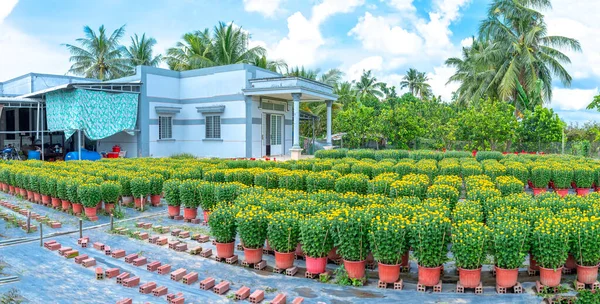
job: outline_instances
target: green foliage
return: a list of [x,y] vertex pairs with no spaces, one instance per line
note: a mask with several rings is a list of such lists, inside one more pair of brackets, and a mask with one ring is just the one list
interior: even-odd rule
[[535,188],[546,188],[548,185],[552,177],[552,172],[550,168],[546,165],[541,164],[534,166],[531,170],[531,177],[532,183]]
[[278,172],[270,171],[262,171],[264,172],[260,172],[255,175],[254,183],[256,186],[260,186],[265,188],[266,189],[271,189],[276,188],[279,186],[278,177]]
[[77,189],[77,196],[81,199],[81,203],[86,207],[96,207],[98,203],[102,200],[102,197],[100,185],[94,184],[81,184]]
[[150,183],[150,190],[149,194],[154,195],[161,195],[163,190],[164,177],[162,175],[158,174],[152,174],[148,176]]
[[371,217],[363,208],[344,209],[340,216],[334,221],[335,243],[338,252],[345,260],[354,261],[361,261],[365,260],[369,252],[369,233],[371,222]]
[[138,177],[136,177],[132,179],[130,183],[131,189],[132,194],[135,198],[144,197],[144,198],[150,194],[151,188],[151,182],[149,178],[142,176]]
[[545,268],[556,269],[563,266],[567,259],[569,248],[569,220],[557,217],[550,217],[536,222],[531,238],[532,244],[532,253],[539,265]]
[[427,198],[439,198],[444,200],[448,202],[451,209],[455,207],[453,206],[458,202],[459,196],[459,191],[452,186],[441,184],[436,184],[429,187],[427,191]]
[[590,188],[592,185],[595,179],[594,173],[595,173],[593,169],[586,165],[575,165],[573,168],[574,178],[573,178],[578,188]]
[[348,151],[347,149],[332,149],[330,150],[319,150],[315,152],[315,158],[340,159],[346,157],[346,155]]
[[573,179],[573,169],[560,164],[555,164],[552,168],[552,180],[556,189],[568,189],[571,187],[571,183]]
[[333,239],[331,223],[333,218],[329,215],[322,213],[320,214],[310,215],[300,221],[300,238],[303,250],[306,256],[314,258],[326,257],[328,253],[333,247],[334,237]]
[[291,211],[282,211],[271,214],[269,221],[267,234],[270,246],[277,252],[285,253],[294,252],[299,241],[300,230],[299,226],[300,216],[297,212]]
[[386,214],[381,216],[377,216],[372,219],[370,233],[370,239],[373,255],[376,260],[381,263],[391,265],[399,264],[404,253],[408,252],[409,246],[409,232],[410,222],[408,218],[401,215],[390,215]]
[[243,246],[252,249],[263,248],[267,235],[268,222],[269,222],[268,216],[269,216],[268,212],[259,206],[249,205],[243,209],[239,210],[236,216],[238,229]]
[[194,180],[185,180],[180,183],[179,188],[179,198],[183,206],[187,208],[197,208],[200,204],[198,191],[197,186],[198,182]]
[[327,171],[321,172],[311,173],[307,175],[306,180],[306,190],[309,192],[315,192],[321,190],[334,190],[336,178],[337,178],[341,175],[336,171]]
[[449,235],[451,224],[449,219],[439,212],[432,211],[425,212],[416,217],[411,228],[411,234],[412,248],[420,266],[427,267],[438,267],[447,261],[448,245],[450,241]]
[[505,218],[507,219],[500,220],[491,225],[492,233],[491,239],[492,249],[496,266],[505,269],[512,269],[517,268],[523,263],[529,247],[528,245],[530,232],[529,229],[529,223],[524,220],[516,218]]
[[215,238],[216,242],[223,243],[229,243],[235,240],[237,226],[237,222],[236,217],[237,209],[227,204],[220,204],[216,209],[211,212],[209,219],[209,224],[211,232],[211,235]]
[[572,253],[580,266],[596,266],[600,261],[600,241],[600,218],[596,216],[586,217],[578,217],[573,219],[572,224],[574,227],[574,233],[572,243],[573,244]]
[[367,192],[368,184],[369,180],[368,176],[361,174],[349,174],[341,177],[336,180],[335,185],[335,191],[342,193],[351,192],[355,192],[361,194],[366,194]]
[[179,193],[179,189],[181,182],[180,180],[174,179],[169,179],[163,183],[163,189],[164,195],[168,205],[171,206],[180,206],[181,202]]
[[110,203],[114,204],[117,203],[121,194],[121,190],[122,190],[120,183],[113,181],[105,181],[100,185],[101,193],[102,200],[106,203]]
[[455,221],[452,226],[452,252],[456,262],[456,266],[465,269],[476,269],[480,267],[485,259],[487,252],[488,237],[489,235],[488,229],[483,223],[472,220],[466,220],[462,221]]
[[215,189],[215,184],[206,182],[197,183],[197,187],[196,194],[197,195],[196,199],[199,200],[199,204],[203,211],[210,211],[214,208],[218,201],[217,196],[216,187]]
[[502,195],[506,196],[506,195],[522,193],[524,188],[524,183],[520,181],[520,180],[513,176],[500,176],[496,178],[497,187],[501,191]]

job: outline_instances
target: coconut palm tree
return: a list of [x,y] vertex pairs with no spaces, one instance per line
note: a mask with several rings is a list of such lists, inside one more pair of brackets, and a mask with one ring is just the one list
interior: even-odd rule
[[313,70],[309,69],[305,69],[304,66],[300,67],[296,66],[297,67],[293,67],[287,71],[285,75],[287,76],[300,77],[312,80],[317,80],[317,77],[320,72],[320,69]]
[[564,86],[570,86],[572,78],[562,65],[571,63],[570,58],[558,49],[581,51],[581,47],[578,41],[569,37],[547,35],[547,28],[542,14],[534,9],[550,9],[551,5],[549,0],[494,0],[489,10],[487,19],[482,22],[479,32],[480,39],[493,41],[496,50],[495,63],[496,73],[490,85],[496,87],[500,99],[512,102],[518,107],[518,87],[522,86],[525,92],[534,91],[538,79],[542,81],[542,93],[546,101],[550,101],[552,97],[552,86],[553,76],[557,77]]
[[153,56],[153,48],[157,43],[155,39],[151,37],[146,37],[145,32],[140,38],[136,33],[131,38],[131,44],[126,50],[126,57],[128,57],[130,61],[130,65],[133,67],[140,65],[151,66],[158,66],[162,60],[162,55]]
[[252,62],[252,64],[258,67],[265,69],[282,74],[286,71],[287,71],[288,67],[287,63],[283,60],[276,60],[272,61],[267,59],[266,56],[261,56],[263,57],[256,58],[254,62]]
[[125,24],[117,29],[108,37],[104,25],[99,27],[97,33],[88,26],[84,26],[84,33],[85,37],[76,39],[78,45],[65,44],[71,55],[69,60],[72,64],[68,72],[89,78],[94,78],[102,80],[107,80],[122,77],[128,74],[130,70],[129,60],[124,56],[125,52],[125,48],[119,44],[120,39],[122,38],[125,32]]
[[400,83],[400,88],[407,88],[415,96],[419,96],[423,99],[431,95],[431,86],[426,82],[430,80],[426,75],[426,73],[417,71],[416,69],[410,68],[407,72],[403,79]]
[[335,68],[329,70],[320,76],[319,80],[320,82],[328,85],[333,87],[338,83],[340,82],[344,73],[340,70]]
[[168,49],[167,51],[166,62],[170,69],[180,71],[196,69],[211,66],[212,62],[210,52],[212,45],[209,29],[204,29],[206,30],[192,32],[184,34],[181,41],[177,42],[176,46]]
[[381,83],[377,81],[376,77],[372,76],[372,70],[367,71],[363,70],[363,72],[359,81],[355,83],[355,87],[358,100],[361,100],[368,96],[373,96],[379,98],[383,98],[384,95],[381,90]]

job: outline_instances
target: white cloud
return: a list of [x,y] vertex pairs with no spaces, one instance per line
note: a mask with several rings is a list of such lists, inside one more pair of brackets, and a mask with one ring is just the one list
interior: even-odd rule
[[470,37],[466,38],[462,40],[460,45],[462,46],[460,47],[468,47],[472,46],[473,42],[473,37]]
[[283,1],[281,0],[243,0],[244,5],[244,9],[249,12],[256,12],[261,14],[267,17],[274,17],[280,10],[281,12],[280,6]]
[[320,24],[325,21],[329,17],[339,13],[348,13],[353,11],[358,7],[364,4],[365,0],[323,0],[320,4],[316,5],[312,8],[312,16],[311,21],[316,24]]
[[2,24],[4,20],[12,11],[18,2],[18,0],[2,0],[4,1],[0,1],[0,24]]
[[551,107],[555,109],[566,110],[584,110],[593,100],[594,96],[598,95],[598,88],[592,89],[575,89],[561,88],[553,87],[553,96],[551,104]]
[[358,80],[364,71],[372,70],[374,72],[382,70],[383,64],[383,58],[380,56],[370,56],[372,57],[367,57],[357,62],[349,67],[346,74],[347,78],[351,81],[354,80]]
[[391,21],[381,16],[375,17],[367,11],[364,16],[360,18],[358,24],[347,34],[357,37],[362,43],[364,49],[371,51],[379,51],[391,54],[413,54],[419,52],[422,47],[422,39],[417,35],[406,30],[399,26],[393,26]]
[[435,96],[442,96],[442,100],[446,101],[450,101],[453,93],[459,88],[459,84],[453,83],[446,85],[450,77],[455,73],[455,70],[456,69],[444,66],[440,66],[434,68],[432,73],[428,73],[427,77],[430,79],[428,82],[431,86],[432,91]]
[[400,11],[415,11],[416,9],[413,4],[413,0],[389,0],[388,5]]

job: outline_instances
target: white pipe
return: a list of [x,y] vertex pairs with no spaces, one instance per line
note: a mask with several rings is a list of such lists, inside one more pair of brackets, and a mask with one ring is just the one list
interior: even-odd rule
[[37,109],[36,126],[36,140],[39,139],[39,127],[40,111],[40,104],[38,101],[37,105]]
[[[43,134],[44,126],[44,119],[42,114],[41,116],[41,160],[44,161],[44,132]],[[41,110],[43,114],[43,108],[40,108],[40,112]],[[39,116],[39,113],[38,114]]]
[[78,136],[78,159],[81,160],[81,129],[79,129],[77,130]]

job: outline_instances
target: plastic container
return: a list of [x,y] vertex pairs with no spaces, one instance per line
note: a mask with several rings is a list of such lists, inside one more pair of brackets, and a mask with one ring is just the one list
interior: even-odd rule
[[39,160],[41,159],[41,155],[40,151],[34,150],[30,150],[28,153],[28,159],[31,160]]
[[[81,160],[88,160],[93,161],[101,159],[101,155],[98,152],[86,150],[87,149],[81,149]],[[74,151],[66,154],[65,161],[79,160],[79,155],[78,151]]]
[[112,147],[112,152],[120,153],[119,152],[121,151],[121,147],[118,145],[116,145]]

